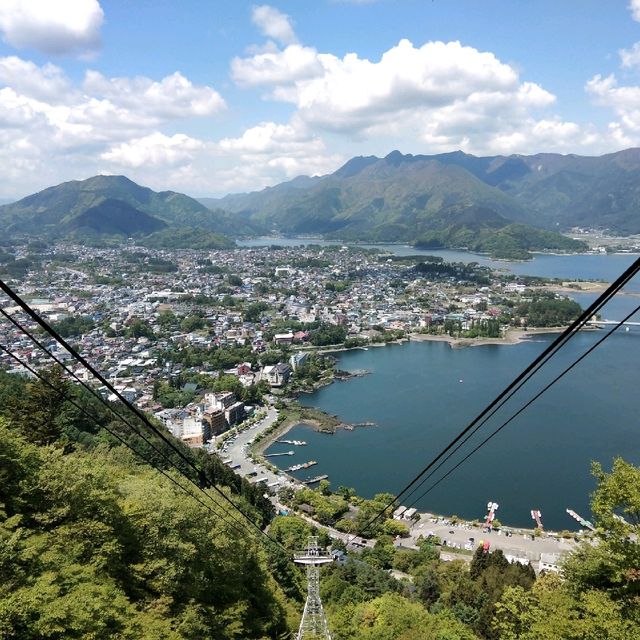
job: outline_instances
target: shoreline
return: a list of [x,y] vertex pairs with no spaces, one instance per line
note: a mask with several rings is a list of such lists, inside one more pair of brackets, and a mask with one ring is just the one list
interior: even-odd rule
[[453,348],[459,348],[489,345],[514,345],[522,343],[535,336],[549,334],[559,334],[566,330],[566,326],[559,327],[545,327],[522,329],[513,328],[508,330],[501,338],[466,338],[462,337],[458,338],[447,335],[435,335],[416,333],[409,335],[410,341],[421,342],[427,341],[442,342],[446,342]]

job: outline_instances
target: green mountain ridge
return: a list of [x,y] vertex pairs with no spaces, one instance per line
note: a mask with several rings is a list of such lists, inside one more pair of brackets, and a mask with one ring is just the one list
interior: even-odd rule
[[72,237],[77,239],[94,240],[106,237],[150,236],[150,234],[162,234],[154,237],[158,240],[169,236],[161,232],[169,228],[197,230],[206,234],[211,243],[223,248],[234,244],[222,234],[256,233],[256,227],[249,223],[243,224],[225,211],[209,209],[189,196],[171,191],[157,192],[137,184],[123,176],[96,176],[86,180],[66,182],[34,194],[8,205],[0,206],[0,220],[8,234],[51,238]]
[[533,169],[519,157],[480,158],[459,152],[434,156],[411,156],[395,151],[381,159],[373,156],[353,158],[332,174],[309,181],[299,179],[251,194],[239,194],[208,202],[228,209],[245,219],[285,234],[319,234],[336,239],[352,241],[383,242],[401,241],[432,247],[463,247],[491,253],[497,257],[526,258],[531,250],[577,251],[586,249],[586,245],[555,233],[558,225],[548,224],[546,234],[534,227],[542,227],[539,214],[507,190],[513,182],[528,179]]

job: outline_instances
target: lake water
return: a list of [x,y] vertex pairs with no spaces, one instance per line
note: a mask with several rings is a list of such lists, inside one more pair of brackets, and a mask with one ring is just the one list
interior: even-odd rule
[[[489,401],[553,339],[547,335],[518,345],[480,346],[455,350],[442,342],[418,342],[340,353],[339,367],[348,370],[367,369],[371,375],[335,383],[301,399],[302,403],[320,408],[349,422],[373,421],[377,425],[329,435],[314,432],[309,426],[299,425],[289,433],[289,438],[306,440],[309,446],[296,448],[296,456],[272,459],[284,466],[312,459],[319,461],[313,469],[296,473],[299,478],[328,473],[333,487],[352,486],[364,497],[385,491],[396,492],[487,405]],[[567,506],[588,517],[589,493],[594,487],[589,468],[592,459],[608,467],[617,454],[634,463],[640,462],[637,380],[640,331],[634,330],[611,337],[448,478],[416,504],[420,509],[472,518],[482,517],[488,499],[500,503],[498,516],[503,522],[518,526],[530,525],[529,510],[541,509],[546,526],[555,529],[572,528],[574,522],[564,513]],[[480,431],[487,436],[575,357],[589,347],[601,333],[583,333],[575,337],[546,374],[525,387]],[[269,451],[282,451],[292,447],[275,443]],[[481,441],[475,437],[467,445]]]
[[[591,279],[612,281],[639,257],[634,254],[615,254],[611,255],[587,254],[562,255],[544,254],[535,254],[531,261],[518,261],[495,260],[485,256],[464,251],[448,250],[421,250],[409,245],[391,244],[358,244],[359,247],[381,249],[400,256],[425,254],[442,257],[446,262],[476,262],[481,265],[519,275],[536,276],[569,280],[578,279]],[[264,237],[238,242],[238,246],[255,247],[276,245],[290,247],[312,244],[323,246],[332,246],[345,244],[332,241],[310,238],[293,238]],[[640,279],[626,289],[640,292]]]
[[[372,421],[377,425],[329,435],[317,433],[304,424],[294,428],[288,437],[306,440],[309,446],[297,448],[295,456],[273,459],[284,466],[312,459],[319,461],[312,469],[293,474],[300,478],[327,473],[333,486],[352,486],[364,497],[383,491],[397,492],[545,348],[554,336],[546,335],[515,345],[485,345],[455,350],[441,342],[418,342],[340,353],[338,367],[348,370],[367,369],[371,375],[333,384],[301,398],[302,403],[319,408],[352,423]],[[595,486],[589,470],[592,459],[609,468],[614,457],[621,456],[635,464],[640,464],[639,396],[637,387],[640,350],[640,328],[617,332],[450,476],[415,504],[422,510],[471,518],[483,518],[488,500],[499,502],[498,519],[515,526],[531,526],[530,509],[540,509],[547,529],[570,529],[578,526],[564,511],[569,507],[590,518],[589,495]],[[612,280],[634,260],[635,256],[544,256],[527,263],[498,263],[534,275]],[[460,452],[460,458],[519,408],[538,390],[598,339],[602,332],[586,332],[578,335],[524,388]],[[603,318],[619,319],[640,303],[639,295],[619,295],[602,310]],[[584,308],[595,299],[596,294],[577,293],[572,295]],[[459,459],[458,455],[411,498],[415,498]],[[286,450],[289,446],[274,444],[270,452]],[[637,278],[626,290],[640,291]],[[447,258],[457,252],[437,252]]]

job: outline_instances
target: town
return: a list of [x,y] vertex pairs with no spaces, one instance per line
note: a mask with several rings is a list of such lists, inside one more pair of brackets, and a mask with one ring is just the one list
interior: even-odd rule
[[[139,247],[95,248],[69,244],[51,245],[39,242],[1,251],[0,271],[30,305],[112,382],[119,393],[142,410],[152,413],[177,437],[194,447],[212,446],[216,437],[251,417],[267,396],[290,396],[333,380],[334,360],[326,352],[408,339],[504,340],[519,329],[565,325],[581,310],[576,303],[549,290],[550,283],[534,278],[517,279],[473,264],[449,264],[428,255],[400,257],[354,246],[315,246],[244,248],[220,251],[153,250]],[[0,341],[36,369],[51,363],[45,354],[3,317]],[[32,330],[34,326],[4,299],[0,306]],[[64,362],[70,355],[52,339],[45,344]],[[0,362],[10,373],[22,370],[5,354],[0,355]],[[86,370],[77,373],[88,381]]]

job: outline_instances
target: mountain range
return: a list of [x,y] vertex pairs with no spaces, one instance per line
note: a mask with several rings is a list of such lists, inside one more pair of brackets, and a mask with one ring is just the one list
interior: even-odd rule
[[86,241],[96,241],[106,237],[119,238],[135,236],[147,239],[150,243],[161,246],[191,246],[192,242],[198,241],[201,248],[213,248],[233,246],[233,242],[225,236],[238,233],[253,233],[260,231],[250,223],[243,223],[234,215],[221,210],[212,210],[187,195],[171,191],[157,192],[138,185],[124,176],[96,176],[86,180],[66,182],[31,195],[14,203],[0,206],[0,222],[8,235],[35,236],[46,239],[71,238]]
[[464,247],[502,257],[526,257],[530,250],[584,250],[585,245],[562,234],[575,227],[599,228],[623,235],[640,233],[640,149],[630,149],[598,157],[550,154],[477,157],[459,151],[435,155],[404,155],[396,150],[384,157],[355,157],[332,174],[319,177],[301,177],[257,192],[197,200],[173,191],[156,192],[140,186],[123,176],[96,176],[87,180],[67,182],[0,207],[0,222],[9,234],[55,238],[68,237],[90,240],[133,236],[152,246],[192,246],[202,248],[233,245],[229,238],[267,233],[320,235],[345,241],[408,242],[424,247]]
[[[374,156],[352,158],[333,174],[317,178],[299,178],[255,193],[230,195],[220,199],[207,199],[205,205],[238,213],[248,219],[267,222],[282,231],[336,233],[343,235],[394,234],[393,224],[407,225],[411,234],[431,229],[446,221],[447,215],[471,208],[489,210],[512,221],[562,231],[578,226],[604,229],[623,234],[640,233],[640,149],[634,148],[598,157],[552,154],[477,157],[459,151],[436,155],[404,155],[395,150],[382,159]],[[401,227],[394,232],[403,234]]]

